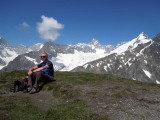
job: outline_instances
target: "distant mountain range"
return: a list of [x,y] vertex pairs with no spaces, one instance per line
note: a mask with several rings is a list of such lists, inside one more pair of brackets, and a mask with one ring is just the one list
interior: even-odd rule
[[88,44],[84,43],[79,43],[75,45],[64,45],[58,44],[51,42],[47,42],[44,44],[38,43],[32,46],[28,47],[21,45],[15,48],[9,46],[3,38],[0,38],[0,72],[6,72],[16,70],[22,70],[27,69],[32,66],[39,63],[41,61],[39,55],[42,51],[46,51],[49,55],[49,59],[53,62],[55,70],[64,71],[74,71],[78,72],[80,71],[85,72],[102,73],[106,73],[113,74],[124,77],[147,82],[156,83],[160,84],[160,75],[158,74],[160,70],[159,58],[160,50],[160,35],[158,35],[154,39],[150,39],[148,36],[143,33],[142,32],[139,36],[130,41],[116,46],[110,45],[101,45],[98,40],[94,39]]
[[9,46],[3,38],[0,39],[1,40],[3,44],[0,44],[0,48],[1,46],[3,48],[0,50],[4,52],[0,53],[1,59],[0,64],[1,72],[6,72],[16,70],[20,70],[27,69],[32,66],[40,62],[40,59],[39,54],[43,51],[47,52],[49,54],[49,58],[54,64],[54,66],[55,70],[68,71],[69,71],[78,66],[105,56],[112,50],[115,48],[114,46],[110,45],[101,45],[98,40],[94,39],[89,43],[88,44],[84,43],[79,43],[75,45],[65,45],[57,44],[53,42],[47,42],[44,44],[38,43],[32,46],[28,47],[24,46],[25,45],[20,45],[15,48]]

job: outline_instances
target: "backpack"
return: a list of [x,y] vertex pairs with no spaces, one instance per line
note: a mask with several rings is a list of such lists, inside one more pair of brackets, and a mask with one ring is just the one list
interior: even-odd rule
[[14,92],[14,93],[19,91],[23,91],[27,90],[28,86],[29,88],[28,81],[28,76],[26,76],[22,81],[18,80],[14,81],[14,83],[13,87],[10,88],[10,92]]

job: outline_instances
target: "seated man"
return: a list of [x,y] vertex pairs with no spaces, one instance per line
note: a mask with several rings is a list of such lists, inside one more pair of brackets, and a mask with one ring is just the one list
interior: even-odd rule
[[54,70],[52,62],[48,60],[48,54],[46,52],[42,52],[40,56],[42,61],[41,63],[29,69],[28,74],[28,80],[30,87],[28,88],[28,92],[29,90],[31,94],[37,92],[39,86],[39,82],[41,82],[41,81],[46,83],[47,82],[52,81],[54,72]]

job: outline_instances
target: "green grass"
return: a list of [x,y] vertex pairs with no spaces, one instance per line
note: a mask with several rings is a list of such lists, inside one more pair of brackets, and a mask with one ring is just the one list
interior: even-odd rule
[[[22,80],[25,76],[27,73],[27,71],[14,71],[10,72],[2,73],[0,75],[0,88],[9,88],[14,84],[12,83],[16,80]],[[3,85],[1,82],[1,81],[4,83]],[[5,81],[7,82],[4,82]]]
[[[154,90],[156,87],[160,87],[159,85],[152,84],[140,82],[122,78],[120,77],[107,74],[101,74],[70,72],[55,72],[55,82],[52,82],[45,85],[42,90],[52,90],[53,92],[53,97],[64,102],[59,102],[58,104],[54,104],[48,111],[44,111],[39,109],[33,105],[30,99],[22,96],[17,98],[16,96],[0,97],[0,118],[3,120],[58,120],[106,120],[110,119],[106,116],[106,117],[91,113],[89,109],[89,108],[85,102],[81,100],[77,100],[81,90],[73,86],[84,85],[95,85],[106,81],[117,84],[118,88],[113,88],[111,87],[109,91],[114,94],[111,94],[111,98],[116,99],[121,99],[121,98],[129,96],[137,92],[135,89],[125,88],[121,88],[120,84],[135,85],[142,86],[141,89],[150,90],[153,86]],[[8,90],[13,84],[14,79],[15,80],[22,80],[26,74],[28,72],[26,71],[15,71],[7,73],[1,74],[0,75],[0,80],[4,80],[7,82],[1,81],[3,82],[0,81],[0,91],[6,89]],[[92,97],[96,96],[96,95],[98,91],[93,91],[87,94],[92,96]],[[140,100],[143,101],[145,100]],[[70,102],[65,102],[68,101]]]
[[9,97],[0,97],[0,113],[2,120],[30,120],[43,118],[43,112],[39,110],[34,106],[32,105],[29,99],[24,97],[25,98],[18,98],[11,96]]
[[[50,116],[54,118],[54,120],[60,120],[58,119],[65,120],[108,120],[108,118],[106,117],[100,116],[93,114],[92,115],[89,111],[88,113],[87,107],[85,103],[85,102],[78,100],[76,100],[72,102],[67,104],[64,104],[54,107],[49,111],[48,110],[47,116],[50,117]],[[54,112],[54,116],[53,114]]]
[[57,105],[53,106],[50,110],[46,111],[39,110],[37,107],[33,106],[28,98],[24,98],[8,97],[0,97],[0,114],[1,120],[96,120],[108,120],[108,118],[90,113],[88,109],[87,111],[87,107],[84,101],[76,100],[75,101],[59,105]]
[[[95,74],[91,73],[75,72],[55,72],[55,80],[57,81],[50,84],[45,85],[43,89],[48,90],[53,90],[53,95],[57,97],[68,98],[69,98],[77,94],[78,94],[77,90],[73,89],[72,85],[73,86],[75,85],[92,84],[96,84],[100,82],[107,81],[120,82],[130,84],[136,84],[144,86],[144,85],[147,86],[146,89],[150,87],[151,86],[159,87],[159,86],[155,84],[151,84],[137,81],[129,80],[131,79],[126,79],[121,77],[115,76],[108,74]],[[3,83],[0,81],[0,89],[8,89],[13,86],[13,81],[18,80],[22,80],[26,74],[28,72],[26,71],[12,71],[14,72],[3,73],[5,74],[0,74],[0,80],[4,80],[7,82],[2,81],[4,82]]]
[[92,73],[76,72],[56,72],[55,75],[55,79],[59,81],[62,81],[63,83],[74,84],[89,84],[93,83],[93,84],[98,82],[105,81],[115,81],[124,82],[137,83],[141,84],[142,82],[130,80],[131,79],[127,79],[120,77],[108,74],[96,74]]
[[[104,120],[108,120],[108,117],[106,117],[91,113],[87,105],[84,101],[75,99],[72,100],[63,104],[54,104],[48,111],[44,111],[39,109],[35,106],[32,103],[30,99],[26,97],[8,96],[2,96],[4,97],[0,97],[0,118],[3,120],[55,120]],[[85,73],[80,73],[60,72],[56,72],[55,75],[56,82],[46,84],[43,89],[44,90],[52,90],[53,92],[53,96],[58,98],[59,99],[66,101],[66,99],[71,99],[78,94],[79,91],[74,89],[73,87],[74,85],[83,84],[89,84],[93,83],[93,84],[100,80],[101,79],[98,79],[97,75]],[[8,90],[13,84],[14,79],[15,80],[22,80],[26,74],[28,72],[26,71],[15,71],[7,73],[1,74],[0,75],[0,80],[6,80],[6,82],[0,82],[0,90],[4,90],[4,89]]]
[[[142,82],[141,82],[128,79],[127,79],[120,77],[108,74],[97,74],[91,73],[75,72],[55,72],[55,79],[60,82],[62,82],[68,84],[89,84],[93,83],[92,84],[103,81],[114,81],[123,82],[132,83],[143,84],[147,84]],[[14,71],[5,73],[1,73],[0,76],[0,83],[2,79],[7,81],[6,84],[9,85],[15,80],[22,80],[25,76],[27,73],[28,72],[24,70],[22,71]],[[149,85],[151,85],[150,83]],[[154,83],[153,85],[155,85]]]

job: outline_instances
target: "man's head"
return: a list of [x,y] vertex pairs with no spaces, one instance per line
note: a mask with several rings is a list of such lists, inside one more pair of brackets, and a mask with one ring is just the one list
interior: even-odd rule
[[48,56],[49,55],[45,52],[42,52],[40,56],[42,61],[43,61],[47,60]]

